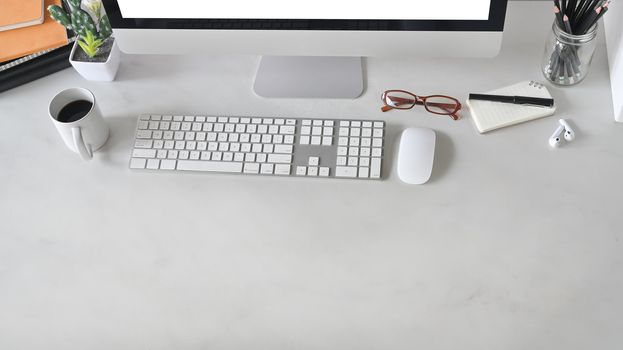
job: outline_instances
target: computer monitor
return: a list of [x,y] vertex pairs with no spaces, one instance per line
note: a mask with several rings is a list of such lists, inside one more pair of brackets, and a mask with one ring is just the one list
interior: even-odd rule
[[364,88],[361,56],[493,57],[497,54],[501,46],[507,0],[389,0],[385,1],[307,0],[238,0],[216,1],[182,0],[103,0],[119,47],[126,53],[149,54],[263,54],[253,87],[259,96],[274,97],[338,97],[353,98],[359,96]]

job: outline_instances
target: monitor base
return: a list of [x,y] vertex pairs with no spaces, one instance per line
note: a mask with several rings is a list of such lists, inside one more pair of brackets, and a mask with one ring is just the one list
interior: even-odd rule
[[257,95],[269,98],[348,98],[353,99],[359,97],[363,92],[364,88],[362,58],[358,57],[274,56],[263,56],[255,76],[254,90]]

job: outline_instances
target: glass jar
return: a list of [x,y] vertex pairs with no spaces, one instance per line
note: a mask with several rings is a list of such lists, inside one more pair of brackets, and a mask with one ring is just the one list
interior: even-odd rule
[[596,40],[598,29],[598,25],[596,24],[588,30],[586,34],[580,35],[573,35],[562,30],[555,21],[552,26],[552,30],[546,43],[542,64],[542,71],[546,79],[555,84],[566,86],[574,85],[582,81],[588,73],[596,46]]

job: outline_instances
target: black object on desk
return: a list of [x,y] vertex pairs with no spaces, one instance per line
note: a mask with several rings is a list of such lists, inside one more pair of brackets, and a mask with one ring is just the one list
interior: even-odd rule
[[508,96],[500,95],[478,94],[470,94],[469,97],[470,100],[480,100],[497,102],[517,104],[526,105],[531,105],[547,107],[552,107],[554,104],[554,100],[547,98],[541,98],[525,96]]
[[51,51],[45,54],[0,72],[0,92],[2,92],[32,81],[38,79],[66,68],[70,67],[69,57],[72,47],[72,42],[65,46]]

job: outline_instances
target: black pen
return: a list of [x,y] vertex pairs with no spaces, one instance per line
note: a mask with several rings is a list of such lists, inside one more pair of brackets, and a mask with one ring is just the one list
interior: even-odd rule
[[554,104],[554,100],[550,98],[543,98],[523,96],[506,96],[500,95],[478,94],[470,94],[469,97],[470,100],[480,100],[497,102],[517,104],[526,105],[531,105],[547,107],[552,107]]

